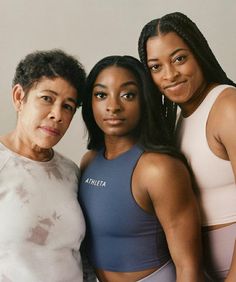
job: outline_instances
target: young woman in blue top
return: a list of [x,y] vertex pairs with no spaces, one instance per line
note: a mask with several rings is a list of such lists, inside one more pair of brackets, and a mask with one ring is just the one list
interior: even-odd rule
[[132,282],[136,281],[155,282],[161,281],[170,282],[202,282],[201,263],[200,221],[190,175],[183,156],[170,147],[169,137],[164,125],[159,105],[151,91],[150,84],[141,63],[135,58],[128,56],[111,56],[103,59],[96,64],[89,74],[83,103],[82,114],[89,133],[88,151],[83,158],[81,164],[82,173],[79,197],[87,222],[87,236],[90,261],[95,268],[99,280],[105,282]]

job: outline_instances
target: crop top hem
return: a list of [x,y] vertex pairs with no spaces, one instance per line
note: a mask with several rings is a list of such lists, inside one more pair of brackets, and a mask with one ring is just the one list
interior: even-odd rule
[[147,270],[152,268],[156,268],[158,269],[162,267],[164,265],[169,261],[171,260],[171,258],[170,256],[165,259],[167,260],[163,260],[163,262],[161,264],[156,262],[152,264],[141,264],[143,265],[139,267],[125,268],[119,268],[109,267],[105,267],[101,265],[100,266],[92,265],[96,268],[94,269],[102,269],[103,271],[120,272],[135,272]]
[[233,215],[223,219],[215,219],[214,221],[206,222],[202,222],[202,227],[212,226],[217,225],[231,223],[236,222],[236,216],[235,214]]

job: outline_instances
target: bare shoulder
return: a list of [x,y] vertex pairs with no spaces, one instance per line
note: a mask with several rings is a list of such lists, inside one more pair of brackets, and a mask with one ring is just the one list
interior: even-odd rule
[[227,88],[219,95],[214,104],[209,115],[209,121],[208,119],[209,125],[213,130],[213,131],[220,135],[220,131],[228,128],[232,129],[232,126],[234,126],[236,121],[236,88],[230,87],[228,88]]
[[[158,192],[165,191],[169,190],[171,193],[171,190],[176,190],[176,192],[182,190],[183,192],[187,189],[191,188],[191,179],[190,174],[185,164],[181,160],[167,154],[157,153],[144,153],[140,160],[139,166],[137,167],[139,174],[139,178],[143,186],[148,187],[148,189],[153,189]],[[151,191],[149,190],[149,194]]]
[[141,164],[145,173],[146,174],[149,170],[151,174],[152,173],[160,175],[162,177],[168,177],[171,175],[178,175],[182,174],[185,176],[189,174],[188,170],[184,163],[181,160],[174,157],[168,154],[156,153],[151,153],[147,152],[145,153],[144,153],[142,158],[141,160]]
[[[236,102],[236,88],[232,87],[229,87],[227,88],[221,92],[221,93],[218,97],[214,105],[215,109],[219,111],[225,111],[226,113],[226,110],[234,110],[235,112]],[[226,107],[228,108],[225,108]]]
[[184,207],[188,203],[194,201],[194,194],[192,184],[192,180],[189,172],[187,167],[181,160],[171,156],[167,154],[155,153],[144,153],[141,158],[137,166],[136,175],[138,174],[138,182],[145,192],[146,191],[150,198],[154,207],[158,207],[159,213],[161,208],[165,203],[164,211],[168,207],[169,209],[178,210],[180,206]]
[[95,157],[97,155],[97,151],[91,150],[89,151],[87,151],[83,156],[80,163],[80,168],[82,172],[91,162]]
[[228,96],[232,95],[236,95],[236,87],[232,86],[228,86],[230,87],[225,88],[221,93],[219,97],[227,96],[230,95]]

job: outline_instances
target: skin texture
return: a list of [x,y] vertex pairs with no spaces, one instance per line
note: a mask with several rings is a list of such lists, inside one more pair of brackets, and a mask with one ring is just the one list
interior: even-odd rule
[[121,136],[128,134],[136,127],[139,121],[140,114],[139,91],[135,77],[128,70],[115,67],[109,67],[102,71],[98,76],[94,84],[92,102],[94,117],[97,124],[105,134],[111,139],[112,137]]
[[174,33],[172,32],[166,34],[149,38],[147,42],[147,58],[148,66],[151,72],[152,79],[162,93],[170,99],[180,105],[185,116],[190,115],[202,101],[202,94],[206,87],[206,83],[204,79],[203,74],[199,65],[192,53],[182,39]]
[[[147,61],[154,82],[161,92],[171,100],[179,104],[182,111],[183,116],[189,116],[197,109],[208,93],[215,85],[206,83],[200,67],[189,48],[177,34],[172,32],[149,38],[147,42]],[[236,90],[232,88],[228,88],[222,92],[216,100],[209,114],[206,129],[206,134],[209,147],[214,154],[220,158],[231,162],[232,168],[236,180],[236,131],[231,129],[235,128],[236,120]],[[226,281],[229,282],[235,281],[236,273],[236,254],[234,253],[231,268]],[[207,227],[208,230],[214,230],[233,223],[223,224]],[[173,86],[168,88],[168,85]]]
[[30,158],[34,160],[43,161],[50,159],[53,154],[51,148],[58,143],[65,133],[69,126],[76,109],[76,105],[77,91],[68,82],[61,78],[49,79],[43,78],[30,89],[26,96],[20,84],[15,85],[12,91],[13,100],[15,109],[18,115],[16,128],[11,132],[5,136],[1,136],[0,141],[10,149],[15,152],[23,156]]
[[[139,160],[132,177],[132,192],[135,200],[140,207],[147,212],[157,215],[164,229],[166,235],[172,258],[176,266],[178,282],[197,282],[201,281],[200,261],[201,255],[200,230],[200,224],[198,211],[194,195],[192,190],[190,177],[187,169],[182,162],[170,156],[158,153],[144,153]],[[105,69],[99,74],[95,82],[93,90],[92,106],[95,119],[97,123],[104,133],[105,141],[105,157],[108,159],[113,159],[131,148],[136,142],[132,133],[134,129],[138,124],[141,113],[140,106],[140,93],[135,78],[130,71],[122,68],[113,66]],[[157,269],[148,269],[144,271],[120,273],[121,272],[113,272],[97,269],[96,271],[100,281],[114,282],[133,282],[147,276]],[[81,162],[82,172],[96,155],[95,151],[89,151],[84,156]],[[106,121],[108,115],[122,121],[111,123]]]

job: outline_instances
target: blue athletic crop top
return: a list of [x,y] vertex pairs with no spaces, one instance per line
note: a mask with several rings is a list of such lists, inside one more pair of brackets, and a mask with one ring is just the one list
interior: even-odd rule
[[128,151],[112,160],[108,160],[104,158],[104,150],[99,151],[97,155],[87,168],[82,175],[80,185],[79,199],[84,212],[87,223],[87,232],[88,252],[90,260],[94,267],[109,271],[120,272],[127,272],[138,271],[161,266],[170,259],[170,257],[164,232],[157,217],[144,211],[136,202],[133,197],[131,189],[131,180],[134,169],[139,159],[143,152],[139,147],[135,145]]

